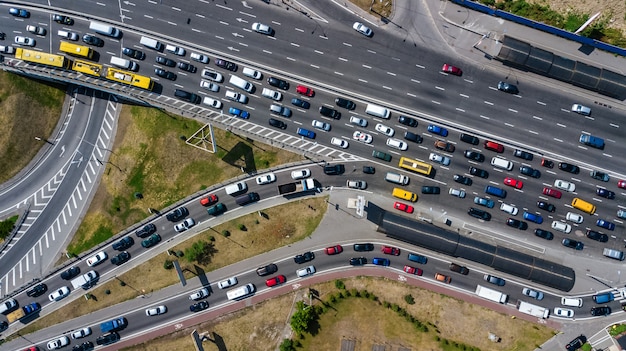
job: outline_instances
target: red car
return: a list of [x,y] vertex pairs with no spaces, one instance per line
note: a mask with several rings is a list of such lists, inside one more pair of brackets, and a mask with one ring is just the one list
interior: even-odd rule
[[286,279],[287,278],[283,275],[278,275],[278,276],[270,278],[266,280],[266,286],[271,287],[272,287],[285,283]]
[[414,212],[414,207],[411,206],[400,202],[395,202],[394,204],[394,208],[396,209],[410,214]]
[[544,186],[542,193],[545,195],[553,197],[559,199],[561,198],[562,194],[560,191],[550,188]]
[[409,274],[414,274],[420,276],[423,274],[423,270],[418,268],[406,265],[404,267],[404,271]]
[[300,85],[298,85],[296,89],[296,91],[297,93],[311,97],[315,94],[313,90],[307,87]]
[[462,75],[462,71],[460,68],[447,64],[443,64],[441,71],[443,72],[455,75],[460,76]]
[[216,203],[218,201],[218,197],[215,194],[211,194],[206,197],[205,197],[200,200],[200,204],[203,206],[209,206]]
[[342,246],[340,245],[334,245],[336,246],[329,247],[325,249],[326,254],[331,255],[333,255],[341,253],[343,250]]
[[510,177],[506,177],[504,180],[504,183],[505,185],[513,187],[517,189],[522,189],[523,185],[523,182],[516,179]]
[[618,187],[624,189],[626,189],[626,180],[619,180],[617,184]]
[[382,247],[381,251],[385,254],[393,255],[398,256],[400,255],[400,249],[398,248],[386,246],[382,246]]

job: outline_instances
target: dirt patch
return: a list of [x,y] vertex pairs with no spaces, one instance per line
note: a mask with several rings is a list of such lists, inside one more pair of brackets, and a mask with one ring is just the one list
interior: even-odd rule
[[626,33],[626,1],[605,0],[593,1],[585,0],[581,1],[559,0],[526,0],[529,2],[543,5],[547,5],[553,10],[565,16],[571,13],[578,14],[586,14],[590,17],[597,13],[601,13],[601,18],[606,19],[609,27],[621,30],[623,34]]

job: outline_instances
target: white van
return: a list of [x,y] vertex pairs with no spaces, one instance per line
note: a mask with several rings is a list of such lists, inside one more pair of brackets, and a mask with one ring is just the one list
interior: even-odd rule
[[256,288],[253,284],[249,283],[244,286],[227,291],[227,298],[230,300],[235,300],[243,298],[255,292]]
[[243,74],[248,77],[258,80],[262,79],[262,73],[258,71],[251,68],[245,67],[244,67],[242,71]]
[[161,43],[155,39],[143,36],[142,36],[139,43],[149,48],[153,49],[157,51],[162,51],[163,47],[162,43]]
[[222,102],[218,100],[214,99],[210,97],[204,97],[202,102],[204,104],[214,108],[218,109],[222,108]]
[[271,89],[265,88],[263,88],[262,92],[262,96],[278,101],[282,100],[282,95],[281,93]]
[[622,261],[625,259],[624,252],[614,249],[604,248],[603,253],[604,256],[618,260]]
[[247,190],[247,184],[244,182],[239,182],[227,186],[226,185],[225,190],[228,195],[232,195],[237,194],[243,192]]
[[368,104],[366,108],[366,113],[374,116],[386,119],[390,119],[390,111],[385,108],[384,107],[372,104]]
[[254,85],[247,81],[237,76],[233,75],[229,78],[229,83],[245,91],[249,92],[253,92],[254,86]]
[[185,56],[186,52],[184,48],[173,45],[168,44],[167,46],[166,44],[165,50],[179,56]]
[[121,32],[116,28],[112,26],[105,24],[91,21],[90,24],[89,28],[95,32],[104,35],[112,37],[117,38],[120,36]]
[[385,179],[386,180],[390,182],[402,185],[407,185],[409,182],[409,177],[408,177],[404,175],[392,172],[387,172]]
[[137,63],[129,60],[117,57],[111,57],[110,61],[111,65],[126,69],[133,71],[137,71],[139,67]]
[[514,216],[518,214],[519,209],[513,206],[503,203],[502,203],[500,207],[500,209],[504,212],[508,213]]
[[513,162],[507,160],[502,158],[497,157],[493,157],[491,161],[491,165],[498,168],[505,169],[509,171],[513,170]]
[[575,307],[579,307],[579,308],[583,306],[583,300],[580,298],[572,298],[562,297],[561,302],[562,305],[566,306]]
[[64,39],[65,39],[73,41],[78,41],[79,37],[77,33],[70,32],[63,30],[58,30],[58,36]]
[[9,311],[13,309],[17,306],[17,301],[13,298],[9,298],[1,303],[0,306],[0,313],[5,314]]
[[210,61],[209,60],[208,56],[201,54],[192,52],[190,55],[190,57],[191,59],[201,63],[206,64]]

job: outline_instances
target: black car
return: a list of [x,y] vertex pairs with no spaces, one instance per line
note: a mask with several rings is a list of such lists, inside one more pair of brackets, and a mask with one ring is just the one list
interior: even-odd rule
[[287,128],[287,124],[279,120],[272,118],[270,118],[269,121],[269,125],[281,129],[285,129]]
[[422,194],[440,194],[440,187],[434,186],[422,186],[421,190]]
[[374,249],[374,245],[371,243],[358,243],[353,245],[353,250],[358,252],[362,252],[373,251]]
[[329,108],[325,106],[321,106],[319,109],[320,114],[326,117],[332,118],[334,119],[338,119],[341,117],[341,113],[338,111],[334,109]]
[[487,221],[488,221],[491,219],[491,215],[487,212],[473,207],[468,210],[468,214],[473,217]]
[[174,81],[177,77],[176,74],[173,73],[156,67],[154,71],[157,76],[170,80]]
[[151,223],[146,225],[140,229],[139,228],[136,232],[136,236],[142,238],[146,237],[156,232],[157,229],[155,225]]
[[289,89],[289,84],[287,81],[274,77],[269,77],[267,80],[268,84],[272,86],[276,87],[280,89],[287,90]]
[[518,94],[518,89],[515,85],[501,81],[500,81],[497,86],[497,89],[504,92],[512,94]]
[[92,35],[86,34],[82,37],[83,42],[88,43],[86,44],[93,45],[98,47],[102,47],[104,45],[104,41],[100,38]]
[[53,21],[59,23],[59,24],[72,25],[74,24],[74,20],[71,18],[67,16],[55,14],[54,16],[53,14]]
[[61,273],[60,277],[65,280],[69,280],[78,275],[79,273],[80,275],[80,268],[78,267],[72,267],[67,270]]
[[516,149],[514,152],[514,156],[521,158],[525,160],[532,161],[533,157],[533,154],[530,153],[522,150]]
[[574,351],[580,348],[587,342],[587,338],[583,335],[581,333],[581,335],[577,337],[568,343],[564,348],[568,351]]
[[573,174],[579,174],[580,170],[579,167],[574,165],[563,162],[562,162],[558,164],[559,169]]
[[295,106],[297,106],[305,109],[309,109],[310,107],[310,103],[304,100],[297,98],[293,98],[291,101],[291,103]]
[[42,283],[36,285],[32,288],[26,292],[27,296],[32,297],[37,297],[43,294],[47,291],[47,287],[46,284]]
[[126,262],[130,259],[130,254],[126,251],[124,251],[120,253],[112,258],[110,259],[111,263],[118,266]]
[[596,194],[599,196],[604,197],[608,199],[615,199],[616,194],[615,193],[615,192],[602,188],[597,188],[596,190]]
[[350,258],[349,262],[351,266],[352,265],[363,265],[367,264],[367,259],[364,257],[359,257],[357,258]]
[[338,98],[335,99],[335,102],[337,106],[345,108],[349,110],[354,110],[356,106],[356,104],[350,100],[338,97]]
[[327,175],[340,175],[344,173],[345,171],[345,166],[342,164],[338,164],[334,165],[326,164],[324,167],[324,173]]
[[237,71],[238,67],[235,63],[221,59],[215,59],[214,63],[215,63],[216,66],[229,70],[234,72]]
[[189,213],[188,209],[185,207],[179,207],[166,215],[166,218],[168,221],[175,222],[179,221],[186,217]]
[[483,154],[479,152],[471,150],[466,150],[464,153],[465,158],[479,162],[484,162],[485,158]]
[[487,179],[489,175],[490,174],[486,171],[478,168],[473,167],[469,167],[469,173],[472,175],[482,178]]
[[606,173],[596,170],[594,170],[590,172],[590,176],[595,179],[598,180],[602,181],[607,182],[610,180],[610,175]]
[[582,250],[584,247],[584,243],[574,240],[566,238],[565,237],[562,241],[562,245],[576,250]]
[[9,322],[4,321],[0,322],[0,332],[4,331],[4,330],[8,329],[8,323]]
[[468,177],[466,177],[462,175],[455,174],[453,177],[453,178],[455,182],[469,186],[473,185],[472,184],[472,179]]
[[125,47],[122,51],[123,54],[134,59],[140,60],[144,60],[145,58],[145,53],[144,53],[141,51],[134,49]]
[[449,268],[451,271],[459,273],[463,275],[467,275],[469,274],[469,270],[467,267],[459,265],[455,263],[450,263]]
[[113,250],[121,251],[125,250],[130,247],[134,244],[134,240],[129,236],[127,236],[112,245]]
[[608,240],[608,235],[592,230],[587,230],[586,234],[587,238],[601,242],[607,242]]
[[99,345],[108,345],[113,343],[119,340],[120,338],[119,334],[116,332],[110,332],[112,333],[105,334],[101,336],[96,339],[96,344]]
[[363,173],[368,174],[375,174],[375,167],[371,166],[363,166]]
[[142,241],[141,243],[142,247],[147,248],[151,247],[157,244],[161,241],[161,239],[160,235],[155,233],[150,236]]
[[421,143],[423,142],[423,138],[419,135],[416,134],[405,130],[404,139],[415,142],[416,143]]
[[176,66],[176,62],[175,61],[170,59],[163,56],[157,56],[156,58],[156,62],[159,64],[169,67],[174,67]]
[[533,169],[532,167],[526,166],[520,166],[519,171],[520,169],[520,173],[534,178],[540,178],[541,174],[539,170]]
[[256,270],[256,273],[260,276],[266,276],[275,273],[278,269],[276,265],[272,263],[265,266],[261,267]]
[[4,32],[0,32],[0,40],[5,40],[5,38],[6,34]]
[[209,303],[206,301],[201,301],[199,302],[194,304],[189,307],[190,311],[193,312],[199,312],[204,310],[208,308],[209,307]]
[[523,221],[518,220],[513,218],[508,218],[506,222],[507,225],[521,230],[526,230],[528,227],[527,223]]
[[178,68],[182,70],[194,73],[198,70],[197,69],[195,66],[185,62],[179,62],[178,64]]
[[309,251],[302,254],[296,255],[294,258],[294,262],[298,264],[300,264],[308,262],[314,259],[315,257],[314,253]]
[[479,143],[479,138],[475,137],[475,136],[463,133],[460,136],[460,140],[467,143],[474,145],[478,145]]
[[592,307],[590,312],[592,316],[607,316],[611,314],[611,310],[610,307],[606,306],[600,306],[598,307]]
[[416,119],[404,116],[399,116],[398,121],[398,122],[404,125],[406,125],[410,127],[417,127],[418,123],[418,122]]
[[554,205],[543,201],[538,201],[537,203],[537,207],[541,209],[545,210],[549,212],[554,212],[556,208],[555,207]]
[[554,237],[553,233],[545,230],[538,228],[536,230],[535,228],[534,234],[538,237],[548,240],[552,240]]
[[82,342],[84,343],[73,346],[72,351],[88,351],[93,349],[94,347],[93,343],[89,341],[85,342]]

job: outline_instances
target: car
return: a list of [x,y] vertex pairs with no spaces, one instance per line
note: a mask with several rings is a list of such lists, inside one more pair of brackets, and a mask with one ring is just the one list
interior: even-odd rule
[[472,179],[468,177],[463,176],[463,175],[456,174],[452,177],[455,182],[469,186],[473,185],[472,184]]
[[375,167],[371,166],[363,166],[362,171],[366,174],[375,174]]
[[558,221],[553,221],[551,225],[552,230],[553,229],[567,234],[571,232],[571,225]]
[[226,60],[222,59],[217,59],[217,57],[214,61],[215,65],[219,67],[233,72],[237,71],[238,67],[236,64]]
[[582,223],[584,220],[583,216],[579,214],[571,212],[567,212],[565,220],[571,221],[578,224]]
[[180,233],[189,229],[195,225],[196,224],[194,219],[192,218],[186,218],[183,222],[179,223],[174,226],[175,231]]
[[47,290],[47,285],[43,283],[41,283],[36,285],[32,288],[28,290],[27,289],[26,295],[29,297],[37,297],[43,295]]
[[469,270],[467,267],[459,265],[455,263],[450,263],[449,268],[451,271],[459,273],[463,275],[467,275],[469,274]]
[[386,145],[392,148],[398,149],[402,151],[404,151],[408,149],[408,145],[404,142],[398,139],[394,138],[388,138],[386,142]]
[[[0,324],[0,332],[2,332],[8,329],[9,323],[5,321],[1,321]],[[33,347],[31,348],[24,350],[26,351],[37,351],[40,349]]]
[[320,106],[319,111],[319,113],[323,116],[335,119],[340,119],[341,115],[342,114],[338,111],[334,109],[326,107],[327,106]]
[[[120,338],[119,334],[116,332],[111,332],[101,336],[96,339],[96,344],[99,345],[108,345],[117,342]],[[208,308],[208,304],[207,302],[207,306]]]
[[538,237],[548,240],[552,240],[554,237],[553,233],[549,231],[538,228],[537,227],[534,231],[534,234]]
[[583,250],[584,246],[584,244],[583,242],[567,238],[564,238],[562,241],[562,245],[576,250]]
[[199,201],[202,206],[210,206],[218,202],[218,198],[217,195],[213,194],[209,194],[209,195],[200,199],[200,201]]
[[585,116],[590,116],[591,112],[591,110],[589,107],[579,104],[573,104],[571,108],[571,111],[578,114]]
[[462,70],[459,68],[455,66],[444,63],[441,69],[442,72],[458,76],[461,76],[462,74]]
[[315,267],[312,265],[311,265],[304,268],[298,269],[296,272],[297,276],[302,278],[313,274],[316,272]]
[[212,70],[207,69],[203,69],[205,70],[202,70],[201,75],[202,77],[219,83],[219,82],[223,82],[223,75],[219,73]]
[[354,22],[353,27],[354,30],[368,37],[372,36],[373,33],[371,29],[360,22]]
[[348,110],[354,110],[356,106],[356,104],[352,101],[344,98],[338,97],[335,100],[336,105],[340,107],[344,108]]
[[175,222],[179,221],[187,216],[189,213],[188,209],[185,207],[179,207],[174,210],[166,215],[166,219],[171,222]]
[[511,94],[518,94],[519,92],[517,86],[503,81],[500,81],[497,86],[497,88],[500,92],[501,91]]
[[592,316],[607,316],[611,314],[611,310],[610,307],[606,306],[600,306],[598,307],[592,307],[590,312]]
[[554,166],[554,162],[543,158],[541,161],[541,166],[548,168],[553,168]]
[[403,269],[404,271],[405,272],[409,274],[413,274],[415,275],[422,276],[423,272],[423,270],[419,268],[406,265],[405,265]]
[[363,265],[367,264],[367,259],[364,257],[359,257],[357,258],[350,258],[349,263],[350,265],[357,266]]
[[326,131],[330,131],[331,127],[332,126],[328,123],[321,121],[316,120],[312,120],[311,124],[314,128]]
[[189,295],[189,300],[198,300],[203,299],[209,296],[210,294],[209,290],[206,288],[202,288],[198,290]]
[[570,192],[574,192],[575,190],[575,184],[562,180],[558,179],[554,181],[554,187],[558,188],[558,189]]
[[74,20],[71,18],[67,16],[56,14],[54,14],[52,18],[54,22],[61,24],[69,25],[73,25],[74,24]]
[[249,119],[250,115],[247,111],[233,107],[230,107],[229,110],[229,114],[231,114],[237,117],[244,119]]
[[504,286],[505,284],[505,280],[501,278],[492,275],[486,274],[485,274],[483,278],[486,282],[499,286]]
[[468,170],[470,174],[471,175],[486,179],[488,178],[489,174],[488,172],[482,169],[477,168],[470,166]]
[[436,125],[428,125],[427,130],[430,133],[442,136],[443,137],[447,137],[448,133],[447,129],[444,128]]
[[89,34],[85,34],[84,36],[83,34],[82,40],[83,42],[93,46],[100,47],[104,46],[104,41],[100,38]]
[[269,26],[261,23],[256,22],[252,24],[251,28],[256,32],[261,34],[268,35],[270,36],[274,34],[274,30]]
[[617,186],[622,189],[626,189],[626,180],[620,180],[617,182]]
[[587,230],[586,232],[586,236],[587,238],[601,242],[608,242],[608,238],[609,239],[608,235],[592,230]]
[[394,129],[391,128],[382,124],[378,123],[377,125],[376,123],[375,129],[376,131],[381,133],[387,136],[392,137],[395,133]]
[[30,16],[30,12],[26,10],[22,9],[14,8],[10,8],[9,10],[9,14],[14,16],[16,17],[29,18]]
[[410,127],[417,127],[418,123],[418,122],[416,119],[401,115],[401,116],[398,117],[398,122],[401,124],[406,125]]
[[325,164],[323,170],[326,175],[340,175],[344,173],[345,173],[345,166],[342,164],[336,164],[332,165],[330,164]]
[[286,81],[275,77],[271,77],[271,75],[267,80],[268,84],[272,86],[276,87],[280,89],[287,90],[289,89],[289,83]]
[[542,191],[543,194],[547,196],[553,197],[559,199],[562,197],[562,193],[561,192],[557,190],[552,188],[544,187]]
[[558,163],[558,167],[560,170],[568,172],[574,174],[579,174],[580,170],[580,169],[578,166],[563,162]]
[[488,208],[493,208],[495,204],[495,203],[493,200],[476,196],[474,199],[474,203],[479,205],[484,206]]
[[309,251],[302,254],[299,254],[294,257],[294,262],[298,264],[300,264],[308,262],[314,259],[315,258],[315,254],[313,252]]
[[[270,112],[275,113],[284,117],[288,118],[290,117],[292,113],[290,109],[286,107],[277,104],[273,104],[271,105],[270,106]],[[246,97],[246,101],[247,103],[247,99]]]
[[353,134],[353,139],[367,144],[373,143],[372,142],[373,139],[371,135],[359,131],[355,131]]
[[308,169],[299,169],[301,170],[296,170],[291,172],[291,175],[292,179],[296,180],[310,177],[311,173],[312,172]]
[[279,285],[280,285],[286,282],[286,277],[283,275],[280,275],[267,279],[265,283],[267,287],[273,287]]
[[603,219],[599,219],[596,221],[596,225],[605,229],[612,231],[615,229],[615,224],[611,222],[607,221]]
[[14,54],[15,52],[15,48],[9,45],[0,45],[0,53],[9,54]]
[[581,333],[581,335],[577,337],[568,343],[564,348],[568,351],[574,351],[580,348],[587,342],[587,338],[583,335]]
[[362,190],[367,188],[367,184],[365,181],[357,180],[347,180],[346,182],[346,186],[349,188],[358,189]]
[[141,247],[147,248],[151,247],[157,244],[161,241],[161,236],[155,233],[143,240],[141,244],[143,246]]
[[123,251],[131,247],[134,243],[133,237],[127,236],[114,243],[112,246],[113,249],[119,251]]
[[471,207],[468,211],[468,214],[473,217],[487,221],[490,221],[491,217],[491,215],[487,212],[486,211]]
[[513,218],[508,218],[506,222],[507,225],[520,230],[526,230],[528,227],[527,223],[523,221],[518,220]]
[[287,124],[286,123],[279,120],[278,119],[270,118],[268,121],[269,125],[280,129],[285,129],[287,128]]
[[219,282],[218,283],[218,288],[221,289],[225,289],[232,286],[236,285],[238,282],[237,278],[235,277],[231,277],[227,279]]
[[523,218],[529,221],[533,222],[537,224],[541,224],[543,223],[543,219],[540,215],[524,211]]
[[523,182],[519,180],[515,179],[511,177],[506,177],[503,182],[504,184],[505,185],[513,187],[517,189],[522,189],[523,187]]
[[200,301],[196,303],[191,305],[190,306],[189,308],[191,312],[199,312],[204,310],[208,308],[209,307],[209,303],[206,301]]
[[86,262],[89,267],[93,267],[98,265],[105,261],[108,257],[105,251],[100,251],[86,260]]
[[72,267],[67,270],[61,273],[60,277],[64,280],[69,280],[76,276],[81,272],[79,267]]
[[390,264],[390,260],[386,258],[373,258],[372,263],[372,264],[382,266],[389,266]]
[[130,254],[126,251],[122,251],[117,255],[110,259],[111,263],[118,266],[126,262],[130,259]]
[[485,141],[483,144],[484,148],[488,150],[494,151],[498,153],[503,153],[504,151],[504,147],[502,144],[494,142],[495,141],[486,140]]
[[545,210],[549,212],[554,212],[556,208],[554,205],[547,202],[542,201],[538,201],[537,203],[537,207],[543,210]]
[[193,65],[186,62],[182,62],[182,61],[178,63],[178,67],[179,69],[193,73],[197,72],[197,68]]
[[71,338],[77,340],[75,339],[80,339],[88,336],[92,334],[92,331],[90,327],[84,327],[84,328],[74,331],[71,334]]
[[428,260],[427,257],[413,253],[409,253],[407,256],[407,258],[408,260],[422,264],[426,264]]
[[69,345],[69,338],[66,336],[61,336],[57,338],[48,342],[46,347],[50,350],[52,350],[59,349],[65,346]]
[[292,98],[291,103],[295,106],[297,106],[305,109],[309,109],[310,107],[310,103],[304,100],[297,98]]
[[526,287],[522,289],[522,294],[526,296],[530,297],[537,300],[541,300],[544,298],[544,294],[542,292],[532,289]]
[[[479,152],[471,150],[466,150],[464,153],[464,157],[471,160],[479,162],[484,162],[485,158],[483,154]],[[434,145],[437,146],[437,143]],[[454,150],[454,148],[451,149]]]
[[70,290],[67,286],[63,286],[50,293],[48,297],[50,302],[58,301],[64,298],[70,294]]
[[157,316],[163,314],[164,314],[167,312],[167,308],[165,305],[162,305],[147,309],[145,311],[146,316]]
[[371,243],[358,243],[353,245],[353,250],[357,252],[366,252],[373,251],[374,249],[374,245]]
[[296,88],[296,92],[302,95],[308,96],[309,97],[313,97],[315,94],[314,90],[305,86],[301,85],[298,85]]
[[381,251],[382,253],[390,255],[399,256],[400,254],[400,249],[395,247],[387,246],[382,246]]
[[143,227],[139,229],[135,232],[136,236],[142,238],[146,237],[156,232],[157,229],[155,225],[151,223],[147,224]]
[[421,136],[414,133],[413,132],[405,131],[404,134],[404,139],[417,143],[421,143],[423,142],[423,138]]
[[440,187],[434,186],[422,186],[421,189],[421,193],[424,194],[440,194]]
[[94,344],[90,341],[85,341],[85,342],[73,346],[72,351],[89,351],[93,350],[94,346]]
[[539,178],[541,177],[541,173],[540,171],[528,166],[520,166],[519,170],[521,174],[535,178]]
[[590,176],[595,179],[598,180],[602,181],[607,182],[611,179],[610,178],[609,174],[595,170],[594,170],[590,172]]
[[452,283],[451,282],[451,277],[445,275],[440,273],[435,273],[434,277],[436,281],[438,281],[448,284]]
[[265,266],[257,268],[256,273],[260,276],[265,276],[270,275],[276,272],[277,272],[278,268],[276,264],[275,264],[272,263]]
[[36,41],[33,39],[29,37],[19,36],[17,36],[14,38],[14,42],[19,45],[31,46],[35,46],[36,45]]
[[368,123],[369,122],[365,119],[353,116],[351,116],[349,122],[356,125],[364,128],[367,127]]
[[444,156],[434,153],[430,153],[429,158],[430,161],[436,162],[441,164],[445,166],[447,166],[450,164],[450,160],[448,157]]
[[176,74],[169,71],[164,70],[156,67],[154,71],[157,76],[173,81],[176,80],[177,76]]
[[27,25],[26,28],[27,31],[34,34],[42,36],[45,36],[47,32],[45,28],[31,25]]
[[205,64],[208,64],[209,62],[209,57],[206,55],[193,52],[190,53],[190,58],[195,61]]
[[528,161],[532,161],[533,157],[533,154],[522,150],[516,149],[513,154],[516,157],[521,158]]
[[143,52],[136,49],[124,47],[122,50],[122,54],[131,58],[139,60],[144,60],[146,55]]
[[414,207],[400,202],[394,202],[393,208],[411,214],[414,212]]
[[266,174],[256,177],[256,183],[259,185],[268,184],[273,182],[276,181],[276,177],[274,173],[270,173]]
[[341,245],[337,245],[329,247],[328,247],[324,250],[327,255],[334,255],[343,252],[343,249]]
[[466,194],[465,191],[459,189],[451,188],[449,190],[449,194],[453,196],[455,196],[461,198],[465,198]]

